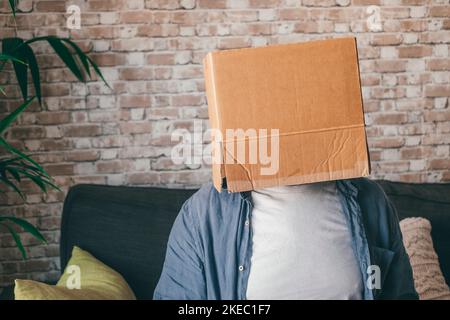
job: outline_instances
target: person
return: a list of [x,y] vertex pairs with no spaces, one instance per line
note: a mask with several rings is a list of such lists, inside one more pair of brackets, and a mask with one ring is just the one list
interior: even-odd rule
[[154,293],[154,299],[192,300],[219,299],[227,300],[278,299],[417,299],[411,266],[403,244],[396,211],[381,188],[377,183],[366,178],[357,178],[299,185],[270,188],[238,193],[227,192],[224,180],[225,190],[219,193],[211,184],[206,184],[184,204],[171,230],[163,270]]

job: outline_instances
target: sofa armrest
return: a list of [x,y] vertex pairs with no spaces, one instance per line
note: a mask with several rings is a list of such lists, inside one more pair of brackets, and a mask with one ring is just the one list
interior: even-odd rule
[[14,300],[14,285],[12,285],[7,287],[1,288],[0,289],[0,300]]

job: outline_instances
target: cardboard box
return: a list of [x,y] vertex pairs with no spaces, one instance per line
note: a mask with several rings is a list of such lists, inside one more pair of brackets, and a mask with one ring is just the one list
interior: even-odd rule
[[[370,164],[365,131],[356,42],[355,38],[336,39],[294,44],[213,52],[208,54],[204,59],[205,80],[210,122],[215,138],[213,145],[213,183],[220,192],[225,177],[228,192],[246,191],[266,187],[309,183],[366,176],[370,174]],[[276,156],[278,150],[278,164],[274,163]]]

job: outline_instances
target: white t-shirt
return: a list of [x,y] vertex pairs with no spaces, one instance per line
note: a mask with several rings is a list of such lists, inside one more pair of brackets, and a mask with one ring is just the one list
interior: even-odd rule
[[262,189],[252,192],[253,207],[251,220],[253,251],[247,290],[247,299],[362,299],[363,289],[362,275],[352,248],[350,231],[337,192],[336,183],[333,181],[309,184]]

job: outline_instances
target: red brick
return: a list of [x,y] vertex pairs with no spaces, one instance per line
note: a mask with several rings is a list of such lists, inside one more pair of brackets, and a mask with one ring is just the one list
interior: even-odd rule
[[400,20],[399,22],[400,26],[400,30],[404,32],[419,32],[426,31],[428,28],[428,22],[425,20],[421,20],[414,19],[410,20]]
[[120,79],[125,80],[143,80],[152,79],[154,76],[154,70],[151,68],[134,67],[136,68],[123,68],[119,70],[119,75]]
[[98,159],[99,155],[98,151],[92,150],[80,150],[76,151],[66,152],[65,157],[66,161],[71,161],[75,162],[84,161],[93,161]]
[[385,125],[406,123],[408,119],[407,114],[403,113],[395,113],[389,114],[385,113],[383,114],[378,114],[376,117],[375,115],[373,120],[375,124],[381,124]]
[[432,155],[432,150],[428,147],[405,147],[400,150],[400,154],[402,159],[423,159]]
[[428,46],[411,46],[407,47],[399,47],[398,50],[399,58],[421,58],[426,56],[430,56],[432,53],[432,47]]
[[74,173],[73,164],[52,164],[44,166],[44,169],[51,175],[57,176],[66,175],[71,175]]
[[388,72],[402,72],[406,70],[406,63],[405,61],[391,60],[377,60],[375,66],[376,64],[376,71],[381,73]]
[[448,170],[449,167],[450,169],[450,159],[434,159],[430,161],[429,165],[429,169],[434,170]]
[[433,43],[437,44],[442,43],[450,43],[450,38],[447,31],[436,31],[438,32],[421,33],[419,37],[421,43]]
[[70,113],[68,112],[41,112],[36,115],[36,118],[37,124],[44,125],[49,125],[60,124],[69,123],[70,121]]
[[135,134],[146,133],[150,133],[152,127],[150,122],[126,122],[124,123],[120,123],[120,130],[122,134]]
[[359,5],[366,6],[373,5],[377,5],[377,6],[381,5],[381,0],[353,0],[351,1],[352,5]]
[[431,59],[427,61],[427,69],[433,71],[441,71],[450,70],[450,58],[447,58],[443,59]]
[[373,35],[371,42],[372,45],[377,46],[381,46],[398,45],[402,43],[403,39],[402,35],[400,34],[391,34],[393,35],[385,34],[381,34],[377,35]]
[[96,165],[97,172],[102,173],[122,173],[127,171],[129,165],[126,161],[114,160],[112,161],[105,161],[97,162]]
[[126,11],[128,12],[124,12],[120,13],[120,22],[123,23],[127,24],[142,23],[152,23],[153,21],[153,13],[150,11]]
[[88,5],[91,10],[95,12],[100,11],[113,11],[120,10],[126,8],[126,4],[127,0],[107,0],[109,1],[101,0],[89,0],[91,1],[87,2]]
[[227,6],[227,0],[198,0],[197,3],[198,1],[197,7],[203,9],[225,9]]
[[90,56],[93,60],[98,66],[113,66],[124,65],[126,62],[126,56],[122,54],[116,53],[99,53],[97,54],[91,54]]
[[449,97],[450,95],[450,85],[431,85],[425,87],[425,95],[428,97]]
[[202,105],[204,102],[204,96],[202,95],[179,95],[172,97],[172,106],[195,106]]
[[42,1],[42,0],[36,2],[35,7],[36,11],[47,12],[66,12],[66,5],[65,1],[56,1],[58,0],[50,1]]
[[279,16],[281,20],[299,20],[307,18],[308,16],[309,11],[307,9],[301,8],[293,8],[285,9],[281,8],[279,12]]
[[230,37],[228,38],[223,38],[219,40],[218,48],[221,49],[233,49],[249,47],[250,45],[250,40],[247,38],[243,37]]
[[443,21],[443,29],[448,30],[450,29],[450,19],[447,19]]
[[140,107],[149,107],[151,103],[151,97],[146,95],[141,95],[139,96],[122,96],[119,98],[119,102],[120,106],[125,108]]
[[426,111],[424,115],[425,120],[428,121],[450,121],[450,110],[436,110],[434,111]]
[[[249,7],[254,8],[264,8],[279,7],[281,3],[281,1],[279,0],[249,0]],[[324,0],[318,0],[319,2]],[[213,0],[212,0],[210,1],[215,1]]]
[[147,63],[151,65],[173,65],[175,62],[175,55],[172,53],[158,53],[156,54],[151,54],[147,56]]
[[403,138],[382,138],[384,139],[373,140],[369,141],[369,147],[372,148],[398,148],[402,147],[405,143]]
[[11,130],[11,134],[12,138],[17,139],[29,139],[31,136],[35,139],[37,139],[45,137],[45,131],[43,127],[31,126],[29,127],[13,127]]
[[101,134],[101,128],[99,125],[89,124],[79,124],[75,125],[65,126],[63,132],[64,130],[64,136],[67,137],[89,137],[96,136]]
[[127,182],[132,185],[155,185],[160,183],[160,174],[156,173],[134,173],[132,174],[128,174],[127,177]]
[[448,18],[450,15],[450,7],[447,3],[447,5],[437,6],[430,7],[429,12],[429,16],[434,17],[444,17]]

